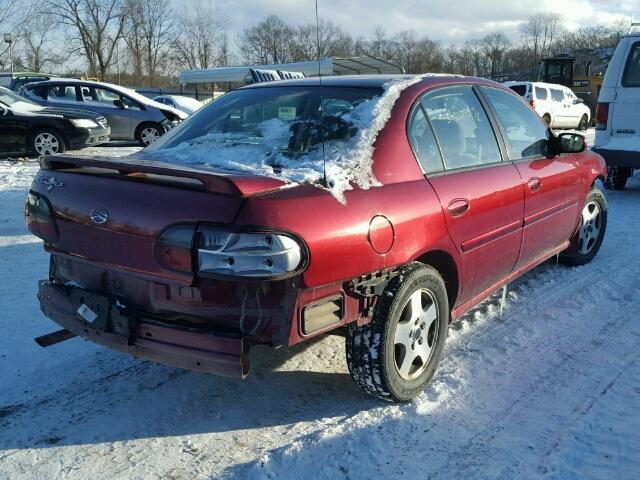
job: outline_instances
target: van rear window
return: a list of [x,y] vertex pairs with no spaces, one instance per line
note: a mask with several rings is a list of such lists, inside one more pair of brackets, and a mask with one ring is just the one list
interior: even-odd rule
[[527,88],[526,85],[514,85],[509,87],[511,89],[517,93],[521,96],[525,96]]
[[622,85],[626,87],[640,87],[640,42],[633,45],[627,61],[622,81]]
[[546,100],[548,97],[548,92],[546,88],[540,87],[535,87],[535,91],[536,99],[541,100]]

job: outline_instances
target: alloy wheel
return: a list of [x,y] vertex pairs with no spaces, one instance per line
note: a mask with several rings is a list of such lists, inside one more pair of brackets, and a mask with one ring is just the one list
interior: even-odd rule
[[436,342],[436,337],[438,329],[438,312],[436,303],[432,294],[427,289],[420,289],[411,294],[403,309],[395,330],[394,339],[394,355],[395,365],[399,375],[406,380],[412,380],[420,376],[427,366],[429,362],[432,350]]
[[140,136],[141,140],[144,145],[149,145],[155,141],[160,137],[160,132],[156,128],[152,127],[145,127],[142,131]]
[[56,136],[50,133],[44,132],[37,135],[34,140],[34,145],[36,152],[40,155],[52,155],[60,152],[60,145],[59,141]]
[[582,224],[580,228],[578,249],[581,254],[586,255],[593,249],[599,238],[601,229],[601,211],[597,202],[591,201],[584,206],[582,213]]

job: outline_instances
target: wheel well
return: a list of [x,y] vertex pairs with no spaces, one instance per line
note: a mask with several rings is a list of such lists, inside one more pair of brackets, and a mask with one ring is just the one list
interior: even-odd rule
[[457,298],[459,286],[459,278],[457,266],[451,255],[444,251],[438,250],[434,251],[428,252],[419,257],[416,261],[429,265],[436,269],[442,277],[445,283],[450,308],[454,308],[453,307]]
[[591,185],[591,189],[592,188],[594,187],[597,180],[599,180],[603,182],[606,180],[604,176],[600,175],[598,175],[593,181]]

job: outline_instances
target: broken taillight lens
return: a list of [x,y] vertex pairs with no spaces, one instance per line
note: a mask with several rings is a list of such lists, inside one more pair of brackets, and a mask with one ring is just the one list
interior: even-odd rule
[[25,204],[25,218],[28,229],[35,235],[48,243],[52,243],[58,240],[59,234],[56,222],[54,216],[54,211],[48,199],[41,195],[34,192],[29,192]]
[[193,273],[193,259],[192,254],[195,231],[195,225],[178,225],[165,230],[160,236],[156,245],[156,257],[159,263],[165,268],[175,271],[186,273]]

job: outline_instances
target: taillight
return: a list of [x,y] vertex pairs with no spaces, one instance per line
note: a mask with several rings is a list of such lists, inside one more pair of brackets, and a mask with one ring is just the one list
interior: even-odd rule
[[596,111],[596,122],[595,126],[596,130],[606,130],[608,121],[609,111],[609,103],[598,103]]
[[34,192],[29,192],[25,204],[25,218],[28,229],[36,236],[48,243],[52,243],[58,240],[59,234],[53,210],[47,198]]
[[285,233],[265,231],[238,232],[212,227],[203,226],[198,229],[197,238],[197,270],[200,275],[226,276],[240,278],[248,277],[253,278],[280,278],[298,273],[303,265],[303,248],[299,241]]
[[164,231],[159,238],[156,245],[156,257],[161,266],[168,269],[185,273],[193,273],[193,247],[194,237],[196,230],[195,225],[179,225],[171,228]]
[[217,227],[188,225],[184,224],[169,228],[162,233],[156,244],[156,258],[162,267],[172,270],[190,274],[194,272],[201,276],[272,279],[287,277],[300,271],[304,263],[304,256],[302,244],[292,236],[284,233],[267,231],[236,231]]
[[529,104],[532,109],[534,110],[536,109],[536,105],[534,100],[530,100]]

